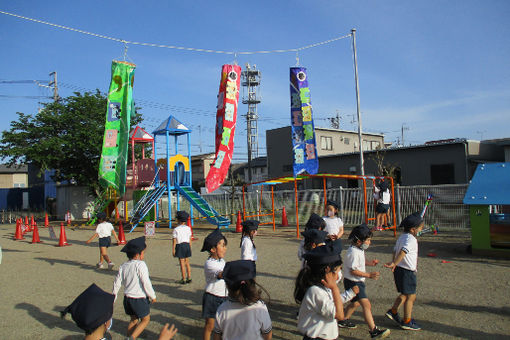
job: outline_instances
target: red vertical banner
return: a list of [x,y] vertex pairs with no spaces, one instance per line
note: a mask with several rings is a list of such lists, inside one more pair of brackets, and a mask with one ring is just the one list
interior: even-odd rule
[[241,69],[239,65],[223,65],[222,68],[218,99],[216,121],[216,131],[215,138],[216,154],[214,162],[210,169],[206,179],[206,187],[208,192],[212,192],[218,188],[224,181],[227,175],[229,167],[231,163],[234,147],[234,139],[238,105]]

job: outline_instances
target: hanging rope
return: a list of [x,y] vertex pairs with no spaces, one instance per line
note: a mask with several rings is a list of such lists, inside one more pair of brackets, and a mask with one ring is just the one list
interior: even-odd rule
[[14,17],[50,26],[83,34],[99,38],[120,42],[126,45],[130,44],[151,47],[163,48],[180,50],[196,52],[221,54],[240,55],[267,54],[276,53],[281,53],[296,52],[328,44],[351,36],[351,34],[341,36],[324,41],[315,43],[297,48],[285,49],[250,51],[245,51],[239,52],[219,50],[208,49],[188,47],[141,42],[131,41],[86,31],[67,26],[56,24],[41,20],[23,16],[3,11],[0,11],[0,14],[8,15]]

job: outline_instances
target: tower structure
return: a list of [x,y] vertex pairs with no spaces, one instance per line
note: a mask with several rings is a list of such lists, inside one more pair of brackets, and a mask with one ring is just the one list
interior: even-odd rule
[[251,163],[254,158],[258,157],[258,121],[257,106],[261,101],[257,94],[258,87],[260,84],[261,76],[261,72],[256,69],[256,65],[251,66],[248,62],[245,69],[241,74],[242,77],[243,95],[242,103],[248,105],[247,115],[246,113],[247,131],[248,165],[248,176],[250,183],[252,179]]

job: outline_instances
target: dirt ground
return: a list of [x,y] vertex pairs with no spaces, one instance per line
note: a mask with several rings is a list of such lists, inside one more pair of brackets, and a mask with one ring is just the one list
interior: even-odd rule
[[[510,339],[510,260],[477,257],[466,253],[466,247],[470,242],[469,232],[449,231],[435,236],[428,234],[419,238],[418,298],[414,310],[414,316],[424,329],[413,333],[399,329],[383,316],[396,297],[391,271],[380,266],[381,278],[377,281],[367,279],[367,291],[373,307],[373,315],[378,326],[391,329],[392,339]],[[98,259],[97,240],[88,246],[85,241],[93,234],[93,230],[67,229],[67,239],[73,245],[66,247],[54,247],[59,241],[50,239],[48,229],[40,228],[40,235],[44,243],[31,245],[31,234],[23,241],[13,241],[14,225],[0,225],[0,243],[3,253],[1,269],[0,339],[82,339],[83,335],[68,316],[66,320],[59,319],[59,311],[72,302],[74,298],[93,282],[107,291],[111,291],[116,271],[94,269]],[[210,230],[196,228],[195,233],[199,240],[192,244],[193,255],[191,261],[193,282],[185,286],[175,283],[180,278],[178,261],[170,256],[170,236],[168,229],[158,230],[156,236],[148,240],[146,259],[158,301],[151,307],[151,322],[142,336],[143,339],[156,339],[163,324],[167,322],[175,323],[179,330],[176,339],[200,339],[202,330],[201,303],[204,285],[203,265],[207,255],[200,252],[204,237]],[[259,259],[257,265],[257,281],[270,292],[269,310],[273,323],[273,335],[275,339],[302,339],[296,328],[297,307],[292,296],[294,281],[300,265],[296,256],[299,241],[295,237],[295,230],[287,228],[274,231],[262,228],[255,240]],[[383,262],[390,260],[394,239],[391,232],[376,234],[367,253],[367,259],[376,258]],[[122,299],[118,299],[115,306],[111,339],[123,339],[128,321],[122,306]],[[341,339],[363,339],[369,336],[359,309],[351,319],[359,325],[355,330],[339,330]],[[226,261],[240,258],[239,234],[227,232],[228,248]],[[109,248],[109,253],[117,266],[127,260],[119,245]],[[128,240],[142,235],[139,231],[125,236]],[[427,257],[433,251],[438,257]]]

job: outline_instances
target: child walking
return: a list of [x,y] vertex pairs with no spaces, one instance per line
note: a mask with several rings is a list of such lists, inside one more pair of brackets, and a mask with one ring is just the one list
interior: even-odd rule
[[333,241],[341,238],[344,233],[344,224],[342,220],[338,216],[338,210],[339,208],[337,203],[333,201],[328,200],[326,206],[327,212],[327,216],[323,217],[326,224],[326,226],[324,230],[328,233],[328,237]]
[[150,304],[156,302],[156,296],[151,283],[147,266],[144,261],[146,245],[144,236],[131,240],[123,247],[121,251],[126,253],[129,260],[121,265],[113,286],[113,294],[116,296],[122,284],[124,284],[124,298],[123,302],[125,313],[131,317],[127,331],[127,337],[131,340],[137,338],[147,326],[150,320]]
[[205,238],[201,251],[207,251],[210,257],[205,261],[204,269],[205,279],[206,283],[202,301],[202,316],[205,320],[203,336],[203,340],[210,340],[211,335],[214,328],[215,318],[218,307],[227,300],[227,290],[223,276],[223,272],[225,265],[224,257],[227,249],[227,240],[217,228]]
[[[402,329],[409,330],[420,330],[421,328],[412,318],[412,311],[416,296],[417,277],[416,279],[418,252],[418,242],[416,237],[423,228],[424,224],[420,213],[417,212],[408,216],[402,221],[400,226],[404,228],[404,232],[398,239],[394,248],[393,258],[392,262],[385,264],[385,267],[389,268],[393,271],[394,279],[397,290],[400,294],[396,299],[391,309],[386,312],[385,316],[396,322]],[[403,303],[404,305],[404,317],[402,320],[398,314],[398,310]]]
[[229,299],[220,305],[216,313],[214,332],[214,340],[227,339],[236,339],[251,340],[260,339],[267,340],[272,339],[272,323],[266,306],[261,299],[261,289],[258,288],[255,279],[256,273],[255,262],[248,260],[236,260],[238,261],[227,262],[223,271],[223,277],[227,285]]
[[189,261],[189,257],[191,257],[191,249],[190,244],[192,235],[191,228],[186,224],[190,215],[184,211],[177,211],[176,218],[178,225],[173,231],[173,250],[172,252],[173,256],[179,258],[179,262],[181,271],[182,279],[178,283],[183,284],[192,283],[191,275],[191,271]]
[[[322,218],[318,215],[314,213],[312,213],[309,218],[305,226],[305,232],[309,230],[313,230],[313,229],[322,231],[326,227],[326,223],[323,218]],[[302,263],[304,266],[304,260],[303,256],[307,250],[305,248],[305,238],[303,238],[300,243],[299,246],[297,254],[298,258]]]
[[107,248],[111,246],[111,236],[112,232],[118,244],[119,240],[112,224],[106,221],[106,214],[103,212],[97,214],[97,218],[99,222],[96,228],[95,234],[88,240],[85,242],[88,244],[97,237],[99,237],[99,261],[97,265],[99,269],[103,268],[103,258],[107,263],[109,269],[113,269],[114,264],[109,257],[107,253]]
[[362,224],[354,228],[349,236],[352,244],[347,251],[345,259],[345,264],[343,269],[344,279],[344,287],[346,290],[355,286],[359,286],[359,292],[349,305],[345,308],[345,318],[338,322],[339,327],[346,328],[357,328],[355,324],[349,321],[349,319],[357,307],[361,305],[364,318],[369,328],[370,338],[382,338],[386,337],[390,334],[390,330],[378,328],[375,324],[371,310],[371,305],[365,290],[365,279],[369,278],[377,280],[380,274],[379,272],[365,272],[365,266],[376,266],[379,260],[366,261],[365,256],[365,252],[368,248],[371,242],[372,233],[366,224]]
[[337,284],[341,279],[341,270],[342,262],[341,257],[337,250],[331,245],[326,245],[316,247],[305,254],[306,264],[304,268],[299,273],[295,283],[294,296],[297,303],[301,304],[298,316],[298,329],[304,336],[303,340],[316,339],[336,339],[338,336],[338,328],[336,320],[343,320],[343,297],[347,300],[352,299],[358,291],[357,287],[341,295]]
[[247,220],[241,223],[242,227],[242,236],[240,245],[241,251],[241,259],[244,260],[257,261],[257,256],[256,247],[253,240],[257,233],[258,227],[260,222],[255,220]]
[[383,181],[376,185],[374,189],[375,193],[374,192],[374,197],[377,201],[376,210],[376,224],[374,228],[375,231],[383,231],[383,225],[389,223],[389,218],[388,214],[390,206],[391,195],[386,181]]

